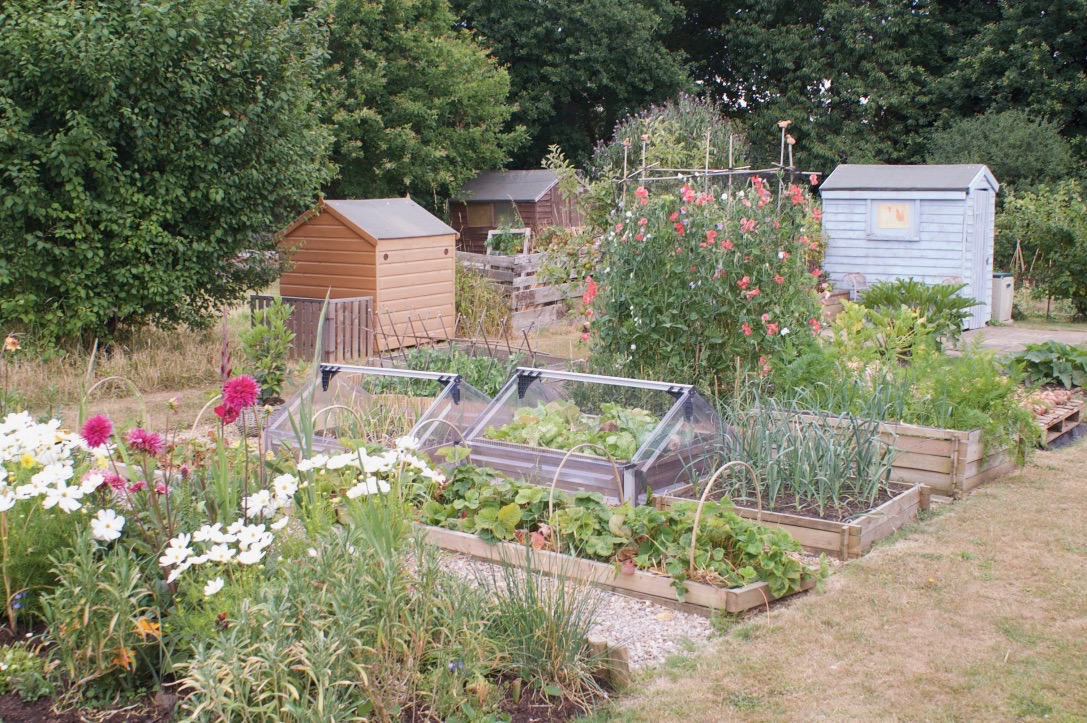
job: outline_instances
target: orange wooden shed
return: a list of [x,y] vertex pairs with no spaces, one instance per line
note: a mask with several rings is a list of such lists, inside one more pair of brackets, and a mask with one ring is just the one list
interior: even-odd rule
[[374,319],[370,321],[376,333],[378,349],[394,346],[414,344],[417,337],[442,338],[455,327],[455,248],[458,232],[408,198],[359,200],[321,200],[316,210],[306,213],[282,231],[282,246],[291,251],[292,268],[280,277],[280,295],[323,299],[328,292],[332,299],[366,296],[374,297]]

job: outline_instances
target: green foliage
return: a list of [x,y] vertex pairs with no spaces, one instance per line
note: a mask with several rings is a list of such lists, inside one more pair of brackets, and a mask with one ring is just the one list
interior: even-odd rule
[[56,508],[44,509],[39,505],[21,504],[8,512],[8,524],[11,531],[8,555],[8,573],[13,583],[15,599],[13,603],[17,617],[25,622],[31,622],[41,611],[40,602],[42,595],[56,584],[51,557],[58,550],[71,547],[75,542],[80,523]]
[[905,361],[922,348],[933,350],[938,348],[933,330],[919,311],[901,305],[881,312],[866,308],[860,304],[845,302],[843,308],[831,327],[826,342],[839,358],[874,360],[892,359],[898,361]]
[[501,64],[509,67],[511,92],[517,108],[510,122],[526,127],[530,142],[513,160],[520,167],[535,167],[553,144],[561,147],[576,161],[587,159],[596,143],[607,137],[616,121],[626,113],[672,97],[688,83],[680,55],[663,47],[664,38],[683,11],[670,0],[635,0],[621,4],[606,0],[560,0],[542,3],[529,0],[454,0],[453,6],[467,27],[475,31]]
[[602,243],[600,291],[592,305],[594,361],[610,359],[622,375],[656,379],[701,382],[711,389],[719,379],[731,380],[738,371],[767,375],[780,362],[811,342],[822,315],[815,293],[822,270],[810,267],[821,259],[818,211],[803,188],[788,185],[788,195],[776,199],[760,177],[733,197],[719,200],[720,188],[704,195],[686,187],[678,195],[642,189],[628,195],[628,207],[615,209]]
[[916,313],[919,325],[929,330],[919,335],[930,335],[939,344],[948,343],[957,344],[961,338],[962,330],[970,309],[981,303],[975,299],[960,295],[966,284],[949,284],[929,285],[911,278],[871,284],[864,292],[860,305],[884,315],[905,307]]
[[45,660],[25,645],[17,644],[11,646],[0,648],[0,696],[14,691],[23,701],[33,701],[39,698],[53,694],[54,688]]
[[487,334],[493,336],[501,336],[507,325],[511,311],[508,298],[481,273],[465,266],[458,262],[455,267],[455,300],[456,312],[461,324],[474,333],[476,329],[481,329]]
[[447,197],[481,169],[502,168],[510,152],[524,140],[520,128],[505,126],[514,107],[506,100],[510,89],[510,76],[458,22],[445,0],[335,0],[319,8],[329,13],[330,64],[323,86],[325,119],[335,127],[336,142],[333,157],[340,167],[340,175],[328,191],[332,197],[363,198],[402,196],[407,191],[436,210],[439,197]]
[[164,649],[161,644],[161,624],[153,590],[145,580],[142,561],[131,550],[119,545],[105,550],[82,530],[73,546],[57,549],[55,556],[56,588],[42,598],[42,617],[48,628],[47,639],[66,676],[82,686],[93,680],[96,693],[105,696],[133,688],[158,677],[165,662]]
[[1064,184],[1057,186],[1039,186],[1033,191],[1007,199],[997,221],[999,231],[996,260],[1003,268],[1010,268],[1017,243],[1021,246],[1023,256],[1030,269],[1029,273],[1045,294],[1054,298],[1069,300],[1080,317],[1087,317],[1087,201],[1081,188],[1075,184]]
[[6,3],[0,19],[0,175],[0,321],[33,327],[37,338],[110,337],[121,325],[203,323],[224,304],[275,280],[282,266],[273,233],[310,204],[332,171],[325,160],[331,137],[316,119],[314,87],[322,65],[323,37],[310,18],[292,19],[284,3],[259,0],[201,0],[175,5],[123,0],[48,4],[20,0]]
[[1041,343],[1027,345],[1024,350],[1014,355],[1011,360],[1022,369],[1028,381],[1033,384],[1059,384],[1068,389],[1087,386],[1087,349],[1076,347],[1052,340]]
[[544,489],[518,481],[501,479],[495,472],[468,467],[458,469],[452,482],[421,509],[423,522],[472,533],[481,510],[515,505],[521,509],[521,520],[512,537],[537,549],[551,549],[578,557],[659,572],[671,576],[680,599],[686,593],[685,583],[689,579],[726,587],[740,586],[766,580],[775,596],[798,590],[808,573],[792,554],[800,550],[799,544],[787,534],[745,519],[728,510],[728,506],[709,502],[703,511],[697,539],[694,576],[690,575],[688,564],[696,504],[681,503],[663,512],[650,505],[605,506],[599,493],[555,491],[555,514],[549,515]]
[[514,233],[510,228],[499,229],[499,233],[489,237],[486,244],[489,253],[501,255],[515,255],[524,253],[525,243],[525,235],[521,233]]
[[[465,382],[492,397],[501,389],[517,367],[532,366],[530,358],[516,351],[505,358],[485,352],[469,353],[454,347],[439,348],[433,347],[418,347],[409,351],[401,358],[391,360],[395,363],[412,370],[441,372],[461,375]],[[437,383],[426,380],[416,380],[377,376],[366,378],[364,385],[368,393],[393,393],[424,397],[434,396],[439,388]]]
[[968,163],[982,163],[988,166],[1000,183],[1008,190],[1012,187],[1023,189],[1040,182],[1060,182],[1076,173],[1078,167],[1069,142],[1061,133],[1060,127],[1044,118],[1040,118],[1023,109],[1012,109],[999,112],[991,110],[979,116],[959,119],[944,124],[932,133],[926,144],[925,162],[933,164]]
[[[602,446],[615,460],[631,460],[660,421],[646,410],[625,408],[618,404],[606,402],[600,405],[601,411],[599,416],[586,415],[574,402],[555,401],[530,408],[520,408],[515,411],[513,421],[497,429],[488,428],[485,434],[487,438],[552,449],[568,450],[585,443]],[[579,450],[586,454],[602,456],[593,446]]]
[[245,372],[251,374],[261,387],[261,403],[281,398],[288,374],[290,349],[296,334],[287,326],[294,308],[284,304],[278,297],[272,304],[256,312],[252,320],[252,326],[241,334],[241,341],[245,362]]

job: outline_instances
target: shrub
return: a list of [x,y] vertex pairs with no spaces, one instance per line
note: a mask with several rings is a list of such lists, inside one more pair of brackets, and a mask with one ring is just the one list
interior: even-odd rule
[[0,648],[0,697],[13,691],[24,701],[33,701],[44,696],[53,695],[54,687],[50,677],[51,670],[42,657],[21,643],[7,647]]
[[1043,343],[1027,345],[1024,350],[1014,355],[1011,360],[1020,366],[1029,381],[1034,384],[1059,384],[1068,389],[1087,386],[1087,349],[1075,347],[1052,340]]
[[1031,192],[1012,197],[1006,201],[1003,211],[998,218],[999,240],[997,260],[1005,268],[1011,268],[1013,256],[1019,243],[1029,273],[1044,293],[1056,299],[1068,299],[1080,317],[1087,317],[1087,201],[1079,185],[1064,184],[1059,186],[1042,186]]
[[967,284],[949,284],[929,285],[911,278],[874,283],[864,291],[860,304],[866,308],[883,313],[893,312],[903,306],[915,312],[920,323],[931,330],[931,335],[936,342],[957,344],[961,337],[962,330],[970,309],[981,304],[975,299],[959,295]]
[[507,330],[510,311],[509,301],[501,291],[482,274],[459,263],[455,267],[455,304],[459,322],[469,334],[473,334],[479,329],[491,336],[500,336]]
[[289,366],[289,351],[296,334],[287,326],[294,308],[285,304],[278,297],[272,304],[254,313],[251,328],[241,334],[241,344],[245,360],[244,371],[254,377],[260,386],[262,403],[280,400],[287,378]]
[[821,310],[815,294],[822,271],[809,265],[821,256],[818,222],[820,213],[804,190],[792,184],[786,197],[775,199],[762,179],[758,177],[734,198],[698,193],[686,186],[679,194],[653,194],[641,187],[628,200],[630,206],[614,210],[610,229],[603,238],[599,291],[592,304],[594,357],[631,376],[712,383],[721,378],[729,379],[739,370],[767,375],[776,364],[809,343],[821,325]]
[[256,0],[194,0],[181,6],[106,0],[92,3],[6,2],[0,20],[0,97],[4,98],[0,153],[5,203],[0,208],[0,254],[6,263],[0,277],[0,319],[34,328],[41,339],[111,337],[121,326],[203,324],[225,303],[276,279],[281,267],[273,233],[311,202],[332,171],[326,159],[331,138],[317,120],[315,90],[324,40],[314,17],[293,18],[287,5]]

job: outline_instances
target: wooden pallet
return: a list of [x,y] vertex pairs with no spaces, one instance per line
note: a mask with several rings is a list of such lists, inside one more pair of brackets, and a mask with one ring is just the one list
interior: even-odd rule
[[479,254],[457,251],[456,258],[459,263],[480,273],[507,296],[510,306],[510,321],[514,329],[518,331],[533,327],[537,328],[551,324],[563,318],[565,314],[565,300],[579,297],[583,292],[582,283],[572,280],[567,283],[545,284],[540,281],[538,273],[546,257],[546,252],[510,255],[497,255]]
[[[592,561],[548,551],[537,551],[533,557],[533,567],[546,574],[584,582],[607,591],[652,601],[662,605],[707,615],[717,610],[732,614],[767,605],[777,599],[770,592],[767,583],[761,582],[737,588],[726,589],[689,581],[684,584],[687,590],[683,603],[678,601],[671,577],[640,570],[630,573],[621,573],[615,565]],[[502,542],[491,544],[475,535],[431,526],[420,525],[428,541],[445,550],[467,555],[488,562],[524,566],[528,548],[524,545]],[[804,584],[801,593],[816,586],[814,574]]]
[[[844,561],[860,557],[877,542],[893,534],[904,525],[917,519],[918,510],[928,510],[931,492],[927,486],[918,484],[911,485],[891,483],[894,497],[871,511],[847,522],[830,521],[819,518],[789,513],[772,512],[737,506],[734,511],[744,518],[761,521],[765,525],[781,528],[790,533],[809,553],[828,554]],[[660,510],[679,501],[691,502],[690,497],[654,496],[654,503]]]
[[1067,403],[1057,407],[1045,415],[1038,418],[1037,422],[1044,432],[1044,439],[1041,446],[1045,446],[1057,438],[1073,429],[1081,423],[1081,417],[1084,404],[1084,400],[1072,400]]

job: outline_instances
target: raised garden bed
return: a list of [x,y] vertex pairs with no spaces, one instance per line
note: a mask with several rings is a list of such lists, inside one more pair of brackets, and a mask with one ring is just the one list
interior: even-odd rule
[[850,300],[851,295],[849,290],[836,290],[827,293],[820,301],[824,308],[823,313],[824,318],[828,323],[833,321],[840,314],[844,307],[844,302]]
[[[687,589],[683,602],[679,603],[671,577],[644,571],[620,572],[616,565],[586,560],[553,552],[541,550],[534,553],[533,567],[546,573],[586,582],[601,588],[674,607],[679,606],[708,615],[714,611],[737,613],[764,606],[777,599],[770,593],[768,583],[760,582],[737,588],[725,589],[689,581],[685,584]],[[524,565],[529,548],[524,545],[504,542],[488,543],[475,535],[421,524],[429,542],[445,550],[466,555],[489,562]],[[812,577],[803,583],[801,592],[815,587],[816,579]]]
[[[904,525],[915,520],[919,510],[929,510],[931,490],[923,484],[890,483],[892,498],[868,512],[847,521],[834,521],[800,514],[758,510],[737,505],[734,510],[744,518],[758,520],[764,524],[784,529],[800,542],[808,552],[828,554],[844,561],[862,556],[877,542],[893,534]],[[652,499],[658,508],[663,509],[678,501],[690,501],[690,497],[682,495],[690,488],[675,495],[659,495]]]
[[489,255],[457,251],[456,257],[459,264],[483,274],[509,298],[510,322],[515,331],[546,326],[562,319],[566,312],[565,301],[583,294],[582,284],[578,281],[555,284],[541,284],[538,274],[547,252],[507,255]]
[[[908,484],[922,484],[928,486],[932,493],[958,499],[982,483],[1005,476],[1017,468],[1011,449],[984,444],[981,430],[962,431],[892,422],[879,422],[880,437],[895,449],[890,480]],[[802,415],[804,419],[832,425],[843,423],[837,416]]]

